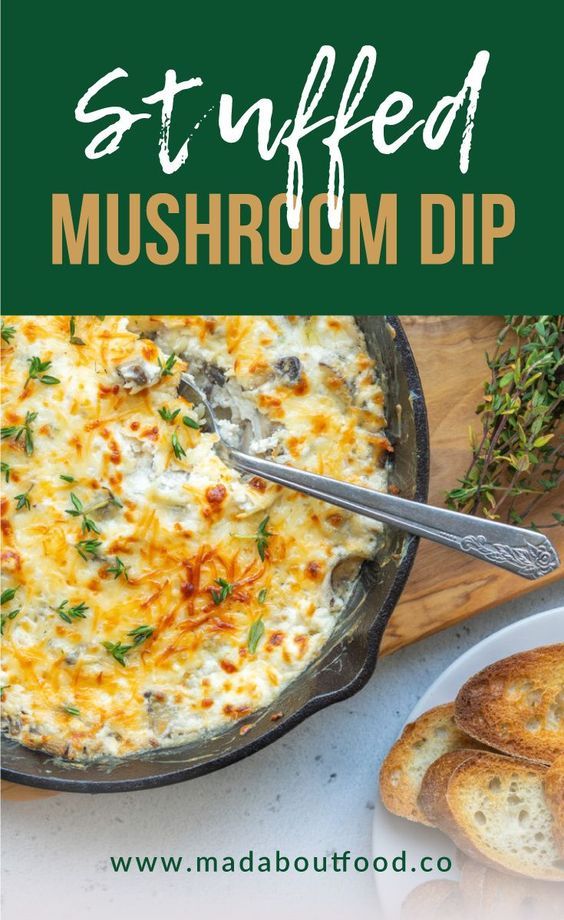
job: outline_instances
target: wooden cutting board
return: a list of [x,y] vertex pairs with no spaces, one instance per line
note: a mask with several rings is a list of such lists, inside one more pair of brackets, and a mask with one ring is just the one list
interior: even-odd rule
[[[502,321],[500,317],[460,316],[403,317],[402,321],[415,355],[423,385],[429,417],[431,448],[431,474],[429,500],[432,504],[443,505],[445,492],[454,487],[467,468],[470,460],[469,426],[480,427],[475,412],[489,372],[485,360],[486,349],[491,353]],[[383,638],[382,653],[387,654],[430,634],[538,587],[563,577],[563,567],[540,581],[529,581],[448,548],[423,540],[420,545],[412,572],[401,599],[392,616]],[[539,520],[549,520],[551,511],[562,510],[563,496],[551,493],[535,513]],[[549,532],[560,556],[564,560],[564,528],[553,528]]]
[[[455,485],[458,477],[464,474],[470,460],[469,425],[478,425],[475,412],[488,371],[485,361],[485,350],[492,350],[501,322],[499,317],[448,317],[403,317],[402,321],[412,346],[419,369],[427,402],[431,440],[431,478],[429,498],[431,503],[441,505],[446,491]],[[537,587],[540,582],[530,582],[447,548],[422,540],[407,586],[384,634],[381,653],[388,654],[419,639]],[[9,783],[2,783],[2,798],[23,800],[53,794]],[[564,559],[564,528],[554,528],[550,533],[556,544],[560,556]],[[539,509],[539,519],[548,518],[557,498],[553,493],[549,498],[550,509]],[[562,577],[561,570],[542,579],[544,584]]]

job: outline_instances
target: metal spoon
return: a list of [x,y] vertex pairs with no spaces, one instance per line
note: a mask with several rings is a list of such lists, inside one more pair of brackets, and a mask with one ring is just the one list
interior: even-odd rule
[[220,438],[215,448],[222,460],[239,471],[252,474],[348,510],[448,546],[532,580],[539,578],[558,568],[560,561],[555,549],[546,536],[538,532],[431,506],[344,482],[250,455],[230,446],[222,437],[217,420],[206,396],[189,375],[181,375],[178,394],[195,405],[201,405],[205,412],[206,426]]

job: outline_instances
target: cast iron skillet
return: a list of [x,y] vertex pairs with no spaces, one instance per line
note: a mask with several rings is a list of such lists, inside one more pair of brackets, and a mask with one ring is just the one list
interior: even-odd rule
[[[374,671],[382,634],[401,593],[412,565],[418,542],[417,538],[390,529],[378,559],[364,564],[350,601],[322,654],[264,711],[232,726],[215,736],[178,747],[130,757],[125,760],[92,764],[85,767],[73,766],[28,749],[6,738],[2,738],[2,777],[17,783],[68,792],[93,793],[119,792],[156,787],[179,782],[211,772],[246,757],[273,742],[316,711],[350,696],[362,688]],[[429,447],[426,411],[420,380],[408,341],[397,317],[363,316],[356,318],[366,337],[370,353],[376,358],[386,393],[386,410],[389,437],[395,448],[392,478],[405,497],[426,501],[429,475]],[[241,733],[241,727],[245,722],[253,724],[248,731]]]

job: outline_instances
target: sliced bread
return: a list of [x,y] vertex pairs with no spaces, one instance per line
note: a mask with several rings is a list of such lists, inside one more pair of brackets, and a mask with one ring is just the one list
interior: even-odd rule
[[564,643],[535,649],[508,657],[489,666],[468,680],[460,690],[455,702],[455,720],[460,729],[483,744],[508,754],[526,758],[538,763],[550,764],[564,752]]
[[551,882],[534,880],[505,873],[477,863],[469,859],[463,865],[459,882],[463,905],[469,918],[480,918],[480,920],[560,920],[564,915],[564,886]]
[[380,773],[380,792],[383,803],[394,814],[425,824],[431,823],[420,808],[417,801],[424,775],[431,763],[446,752],[462,748],[476,748],[481,746],[456,727],[454,720],[454,703],[449,703],[434,708],[425,713],[414,722],[407,725],[401,736],[391,749],[382,766]]
[[457,767],[476,751],[467,748],[448,752],[435,760],[428,768],[424,775],[418,798],[418,804],[430,825],[440,827],[448,818],[448,810],[446,802],[446,793],[451,775]]
[[564,755],[556,759],[547,772],[544,784],[544,789],[548,804],[553,817],[554,825],[553,830],[555,839],[561,855],[564,857]]
[[554,822],[544,792],[544,782],[547,771],[545,766],[492,753],[476,752],[463,761],[451,774],[446,791],[447,818],[441,826],[465,853],[497,868],[538,879],[564,880],[564,870],[553,831]]
[[452,920],[461,918],[462,899],[458,883],[452,880],[440,879],[435,879],[421,884],[412,890],[403,902],[401,910],[401,920]]

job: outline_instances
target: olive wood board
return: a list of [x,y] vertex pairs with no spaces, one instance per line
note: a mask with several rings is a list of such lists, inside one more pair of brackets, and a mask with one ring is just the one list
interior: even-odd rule
[[[484,381],[490,376],[484,352],[493,353],[497,334],[502,325],[502,317],[464,316],[401,317],[421,375],[429,418],[431,458],[429,500],[430,504],[443,505],[445,494],[467,470],[471,457],[469,434],[470,426],[479,432],[480,422],[475,411],[482,395]],[[388,654],[415,641],[540,586],[562,579],[563,567],[538,581],[530,581],[452,549],[422,539],[407,585],[386,629],[380,653]],[[563,496],[553,492],[534,510],[537,521],[550,521],[551,511],[562,510]],[[547,532],[554,543],[561,559],[564,559],[564,528],[554,527]]]
[[[492,351],[502,321],[500,317],[466,316],[406,316],[402,321],[414,352],[421,377],[428,411],[431,442],[431,473],[429,502],[443,505],[445,492],[456,485],[457,478],[463,475],[470,461],[469,428],[472,424],[478,431],[479,423],[475,413],[488,373],[485,357],[486,350]],[[541,583],[527,580],[451,549],[423,540],[420,545],[408,583],[384,634],[380,653],[389,654],[404,646],[533,589]],[[3,781],[1,797],[5,800],[26,800],[56,794]],[[550,532],[560,556],[564,559],[564,528],[554,528]],[[557,499],[553,493],[537,512],[538,520],[548,519]],[[562,577],[562,569],[542,579],[545,585]]]

